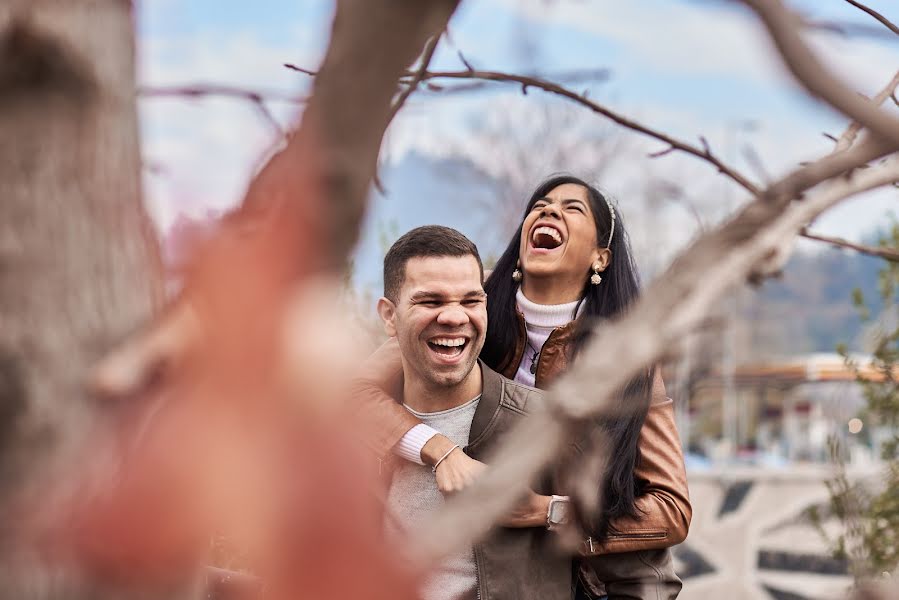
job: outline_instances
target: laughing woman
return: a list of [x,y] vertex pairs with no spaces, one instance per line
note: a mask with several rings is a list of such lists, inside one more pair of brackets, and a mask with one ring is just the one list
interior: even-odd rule
[[[488,330],[481,358],[489,367],[521,383],[545,389],[580,354],[597,322],[618,316],[638,298],[639,279],[623,223],[608,199],[596,189],[578,178],[566,175],[549,178],[537,188],[528,202],[523,221],[484,285],[488,295]],[[602,513],[596,517],[579,562],[577,598],[589,599],[600,595],[661,598],[674,597],[680,588],[667,548],[685,540],[691,516],[683,458],[673,416],[673,405],[655,368],[629,382],[621,401],[634,405],[616,417],[597,421],[594,433],[610,442],[611,458],[600,486],[605,501]],[[422,423],[380,389],[370,385],[363,397],[367,414],[374,416],[381,452],[432,465],[442,459],[436,471],[438,487],[447,494],[465,487],[477,476],[483,466],[452,446],[453,442]],[[388,346],[375,355],[382,372],[402,369]]]

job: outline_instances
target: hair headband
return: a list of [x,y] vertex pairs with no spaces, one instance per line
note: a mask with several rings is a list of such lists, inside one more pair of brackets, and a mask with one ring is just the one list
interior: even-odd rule
[[611,202],[608,197],[608,195],[603,195],[611,216],[611,225],[608,243],[607,244],[607,249],[610,249],[611,243],[614,235],[616,219],[616,215]]

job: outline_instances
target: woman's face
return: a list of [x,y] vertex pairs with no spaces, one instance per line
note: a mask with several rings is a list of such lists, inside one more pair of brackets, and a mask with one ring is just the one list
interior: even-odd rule
[[526,216],[522,226],[519,258],[525,278],[559,278],[561,283],[577,286],[578,294],[585,283],[594,264],[599,263],[602,271],[607,265],[609,250],[598,248],[595,222],[586,188],[571,182],[554,187],[545,197],[536,201],[531,210]]

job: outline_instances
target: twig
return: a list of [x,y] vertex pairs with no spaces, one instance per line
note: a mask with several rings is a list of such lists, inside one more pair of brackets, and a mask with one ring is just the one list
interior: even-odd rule
[[464,56],[461,50],[457,50],[457,54],[460,60],[467,69],[470,72],[474,72],[474,69]]
[[805,238],[830,244],[839,247],[850,249],[865,254],[885,259],[892,262],[899,262],[899,248],[880,247],[858,244],[842,238],[826,236],[810,232],[804,228],[799,234]]
[[270,92],[263,92],[216,84],[200,84],[195,85],[172,87],[140,87],[137,92],[138,96],[145,98],[174,97],[196,98],[215,97],[226,97],[250,102],[261,116],[278,136],[282,137],[286,135],[280,124],[266,105],[266,101],[277,101],[298,104],[302,104],[306,102],[305,98]]
[[743,155],[746,161],[755,172],[758,178],[763,181],[767,182],[771,182],[771,177],[768,171],[765,167],[764,163],[759,153],[758,153],[753,146],[746,144],[743,149]]
[[425,80],[440,79],[476,79],[499,82],[509,82],[541,89],[549,93],[564,97],[610,119],[623,127],[662,141],[672,148],[695,156],[712,164],[723,174],[754,195],[759,193],[759,188],[736,170],[725,164],[706,147],[701,148],[677,139],[641,124],[556,83],[539,78],[494,71],[472,70],[474,71],[447,71],[429,72],[425,74]]
[[819,30],[837,34],[846,37],[863,37],[894,40],[892,33],[877,25],[865,23],[844,22],[815,20],[805,20],[804,24],[807,28]]
[[284,63],[283,66],[289,69],[305,74],[312,76],[317,75],[317,72],[295,65],[291,63]]
[[[676,149],[711,163],[720,172],[754,195],[759,193],[759,188],[735,169],[727,165],[713,154],[707,146],[703,148],[684,142],[639,123],[589,99],[559,84],[537,77],[494,71],[472,70],[461,71],[429,71],[423,74],[423,81],[430,81],[434,79],[472,79],[496,82],[514,83],[521,86],[538,88],[550,93],[567,98],[601,115],[624,127],[666,143],[670,148],[659,155],[667,154]],[[314,76],[315,72],[297,68],[298,71]],[[415,74],[407,73],[407,77]]]
[[899,36],[899,27],[898,27],[881,14],[855,0],[844,0],[848,3],[868,14],[884,25],[895,34]]
[[418,68],[413,74],[407,86],[401,93],[393,104],[388,119],[391,122],[409,97],[418,87],[423,80],[437,47],[442,34],[437,34],[428,40],[421,57],[420,64]]
[[[852,145],[862,127],[858,121],[853,121],[836,141],[836,146],[833,152],[840,152]],[[899,84],[899,72],[898,70],[889,83],[869,101],[875,106],[879,106],[883,104],[887,98],[894,97],[894,92]]]

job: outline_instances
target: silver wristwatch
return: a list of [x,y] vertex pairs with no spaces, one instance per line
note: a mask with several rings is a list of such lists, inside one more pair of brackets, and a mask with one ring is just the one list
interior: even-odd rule
[[569,496],[552,495],[548,507],[546,520],[547,524],[547,529],[551,531],[556,530],[570,522],[571,518],[571,505]]

